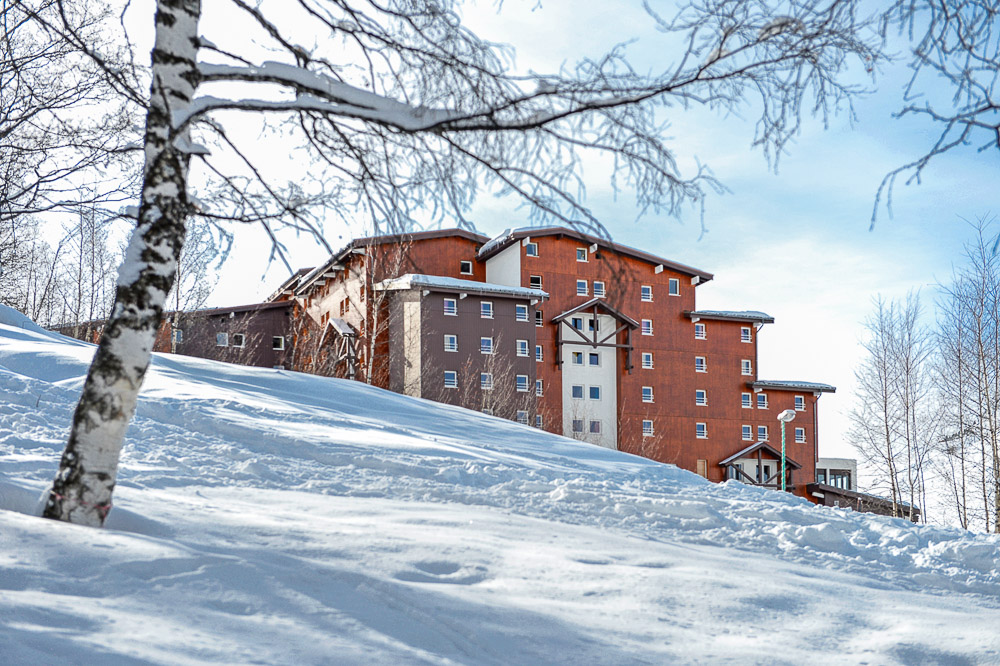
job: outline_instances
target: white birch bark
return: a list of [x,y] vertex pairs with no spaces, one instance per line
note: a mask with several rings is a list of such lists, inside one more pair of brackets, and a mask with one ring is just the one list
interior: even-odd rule
[[145,164],[139,218],[119,274],[115,306],[91,366],[73,420],[70,437],[43,513],[45,517],[92,526],[102,525],[110,509],[120,453],[127,426],[135,410],[138,394],[151,358],[151,353],[166,298],[172,285],[184,237],[188,203],[186,187],[189,156],[183,149],[187,141],[176,141],[171,119],[186,112],[200,79],[196,63],[200,0],[157,0],[155,48],[152,53],[152,81],[145,136]]

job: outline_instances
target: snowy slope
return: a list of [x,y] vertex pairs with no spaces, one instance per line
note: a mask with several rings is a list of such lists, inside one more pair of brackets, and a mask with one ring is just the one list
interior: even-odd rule
[[173,356],[156,356],[125,450],[109,529],[92,531],[30,516],[52,475],[93,347],[44,332],[0,309],[0,510],[0,601],[0,663],[145,663],[744,663],[1000,663],[1000,539],[908,524],[903,521],[816,507],[796,498],[737,484],[712,485],[684,471],[466,411],[385,392],[355,383]]

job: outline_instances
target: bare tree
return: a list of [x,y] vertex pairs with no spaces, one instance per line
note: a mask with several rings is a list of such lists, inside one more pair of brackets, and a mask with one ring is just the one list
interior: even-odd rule
[[[588,153],[613,157],[613,175],[633,187],[642,210],[676,212],[685,202],[699,202],[717,184],[706,170],[684,174],[664,137],[656,109],[677,104],[735,110],[753,97],[761,113],[756,140],[769,155],[777,155],[799,128],[803,110],[828,115],[859,90],[840,80],[852,58],[865,62],[879,56],[877,43],[863,39],[855,2],[783,2],[780,12],[765,0],[706,0],[685,6],[673,20],[651,15],[663,31],[683,44],[683,55],[660,73],[642,74],[628,64],[624,47],[553,75],[513,72],[506,49],[482,40],[462,25],[456,1],[374,3],[314,0],[274,3],[233,2],[233,10],[254,23],[257,34],[199,34],[201,7],[199,0],[157,0],[150,94],[124,90],[147,104],[144,177],[137,224],[119,278],[116,306],[86,381],[66,449],[44,513],[49,517],[92,525],[102,524],[110,505],[122,439],[134,409],[183,242],[187,216],[234,214],[268,223],[280,218],[308,231],[316,228],[301,211],[303,200],[315,196],[331,206],[326,213],[351,219],[360,206],[395,230],[408,228],[417,214],[448,215],[468,224],[464,214],[483,185],[523,195],[535,212],[607,236],[600,224],[578,198],[580,158]],[[254,165],[253,150],[225,120],[236,112],[286,120],[284,143],[294,140],[314,156],[310,171],[325,188],[317,192],[270,184],[267,171]],[[228,210],[211,210],[196,201],[188,178],[191,155],[232,199]],[[225,90],[238,81],[249,97],[234,100]],[[244,174],[231,173],[232,156],[244,165]]]
[[[204,218],[194,217],[188,225],[184,245],[178,260],[175,280],[167,300],[172,307],[171,328],[183,330],[185,313],[204,307],[218,279],[217,270],[226,259],[230,245],[230,235],[223,231],[215,228]],[[172,333],[171,338],[171,352],[176,354],[178,341]]]
[[61,324],[75,326],[73,337],[90,341],[96,321],[104,322],[110,311],[114,295],[114,270],[121,261],[111,247],[108,220],[99,218],[98,210],[91,204],[85,204],[78,209],[75,221],[71,226],[65,227],[64,250],[61,257],[63,278],[60,293],[64,314]]
[[63,276],[59,268],[61,255],[66,243],[61,243],[54,249],[42,238],[37,219],[27,216],[18,216],[0,222],[0,303],[15,308],[43,326],[53,325],[60,322],[62,311],[59,295],[62,290]]

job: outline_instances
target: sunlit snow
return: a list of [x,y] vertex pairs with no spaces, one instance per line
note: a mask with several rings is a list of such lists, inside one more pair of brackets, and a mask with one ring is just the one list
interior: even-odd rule
[[467,411],[385,392],[358,383],[156,354],[126,443],[109,528],[95,531],[31,516],[52,477],[93,347],[42,331],[10,310],[0,310],[0,662],[13,664],[120,663],[398,664],[403,663],[522,664],[545,663],[1000,663],[1000,539],[815,506],[797,498],[733,483],[714,485],[684,471]]

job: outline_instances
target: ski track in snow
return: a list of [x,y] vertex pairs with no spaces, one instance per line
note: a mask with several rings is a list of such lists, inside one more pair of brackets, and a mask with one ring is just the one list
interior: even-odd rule
[[157,354],[126,440],[109,529],[98,531],[42,521],[29,515],[52,477],[93,347],[32,329],[7,315],[10,326],[0,326],[0,509],[0,580],[0,652],[23,664],[98,660],[113,663],[407,663],[728,662],[800,663],[825,650],[853,663],[1000,663],[1000,542],[997,537],[814,506],[804,500],[731,482],[717,486],[676,468],[584,444],[473,412],[392,394],[357,383]]

